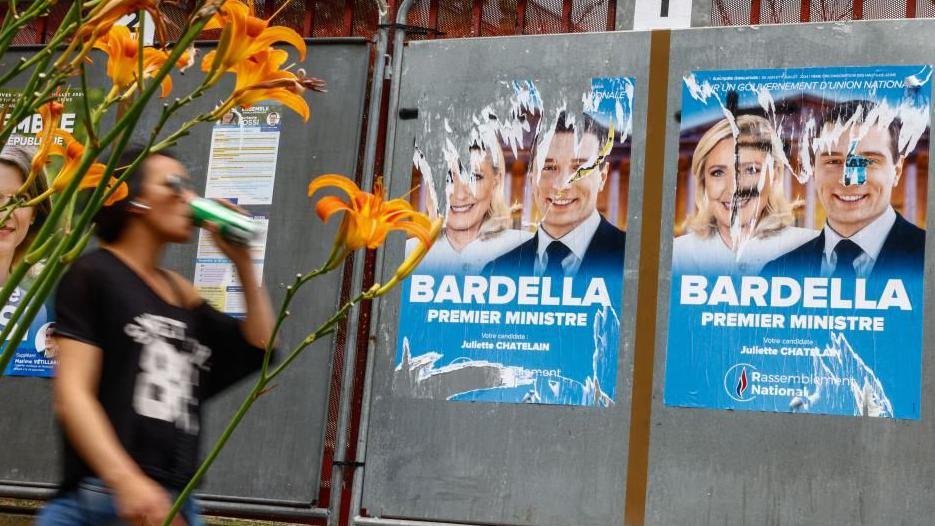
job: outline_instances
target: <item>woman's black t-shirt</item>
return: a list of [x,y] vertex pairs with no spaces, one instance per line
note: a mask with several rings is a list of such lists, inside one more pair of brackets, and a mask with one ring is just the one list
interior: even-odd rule
[[[66,273],[58,288],[55,306],[57,335],[87,343],[103,350],[98,398],[112,425],[121,444],[147,475],[168,488],[181,489],[197,469],[202,402],[262,366],[263,350],[250,345],[244,338],[237,320],[221,313],[206,303],[194,308],[181,308],[164,301],[130,268],[111,252],[101,249],[80,257]],[[95,475],[65,438],[63,491],[75,487],[82,478]]]

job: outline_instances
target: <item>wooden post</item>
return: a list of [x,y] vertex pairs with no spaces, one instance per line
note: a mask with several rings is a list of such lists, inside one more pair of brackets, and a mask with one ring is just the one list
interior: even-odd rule
[[642,210],[634,352],[627,476],[624,516],[624,524],[628,526],[643,526],[645,518],[648,472],[657,307],[659,292],[659,255],[661,235],[663,185],[665,162],[666,125],[669,117],[667,105],[671,30],[654,30],[651,35],[647,108],[644,164],[645,168]]

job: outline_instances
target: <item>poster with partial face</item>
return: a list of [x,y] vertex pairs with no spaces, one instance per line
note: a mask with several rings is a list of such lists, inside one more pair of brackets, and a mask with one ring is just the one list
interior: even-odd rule
[[[3,373],[6,376],[52,377],[54,373],[57,348],[54,340],[51,336],[53,329],[51,305],[43,305],[40,309]],[[48,213],[40,207],[19,208],[12,213],[4,225],[8,232],[0,236],[0,253],[13,254],[25,250],[29,230],[36,231],[41,227],[42,214]],[[64,87],[58,94],[58,101],[64,105],[58,128],[71,133],[80,139],[85,135],[81,114],[83,91]],[[22,148],[31,156],[42,143],[42,132],[45,125],[38,111],[20,121],[7,141],[7,145]],[[14,194],[24,182],[17,169],[7,165],[9,169],[0,180],[0,194],[7,196]],[[26,292],[18,287],[6,305],[0,307],[0,329],[4,328]],[[0,93],[0,107],[11,107],[22,94],[17,89],[2,89]],[[60,156],[51,156],[48,173],[55,174],[63,162]],[[93,98],[101,96],[97,90],[89,95]],[[65,142],[56,136],[55,141],[61,146]]]
[[904,65],[696,72],[683,79],[683,89],[664,403],[672,406],[919,419],[923,318],[923,276],[929,152],[930,65]]
[[[413,205],[430,215],[444,218],[443,233],[403,288],[393,385],[396,396],[478,402],[558,404],[606,407],[615,404],[622,299],[634,80],[624,77],[586,79],[576,92],[543,94],[532,81],[490,84],[490,105],[477,109],[467,123],[444,119],[442,129],[425,129],[425,138],[434,137],[435,141],[417,141],[413,151]],[[409,239],[407,253],[419,242]]]

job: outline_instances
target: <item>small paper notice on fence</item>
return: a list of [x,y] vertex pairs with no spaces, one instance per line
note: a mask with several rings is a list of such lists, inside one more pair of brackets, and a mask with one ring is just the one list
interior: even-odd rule
[[270,205],[272,201],[281,130],[282,105],[273,103],[263,103],[247,108],[233,108],[214,124],[207,172],[206,197],[227,199],[240,205]]
[[[225,313],[236,316],[246,314],[246,307],[243,292],[234,264],[211,242],[210,236],[203,229],[199,235],[194,283],[199,292],[212,306]],[[254,216],[253,220],[262,226],[262,234],[258,240],[250,245],[251,259],[258,277],[262,276],[264,264],[267,239],[266,232],[269,220],[267,216]]]
[[687,28],[691,27],[692,0],[635,0],[633,30],[672,29]]

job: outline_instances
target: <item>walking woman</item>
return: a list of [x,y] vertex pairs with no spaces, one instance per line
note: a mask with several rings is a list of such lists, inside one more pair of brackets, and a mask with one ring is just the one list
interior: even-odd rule
[[[129,197],[101,210],[96,219],[100,248],[80,257],[63,277],[56,298],[56,330],[59,364],[54,385],[56,412],[65,434],[64,477],[59,495],[40,512],[38,526],[127,524],[152,526],[162,524],[176,495],[193,475],[198,465],[202,403],[207,399],[260,368],[274,321],[269,299],[256,274],[246,247],[235,246],[214,235],[214,243],[235,264],[244,293],[247,313],[243,321],[226,316],[205,303],[189,280],[159,266],[166,245],[188,242],[195,231],[187,203],[195,196],[185,167],[168,153],[150,155],[128,179]],[[177,524],[202,525],[194,503],[188,501]],[[127,166],[141,152],[127,151],[120,166]]]

